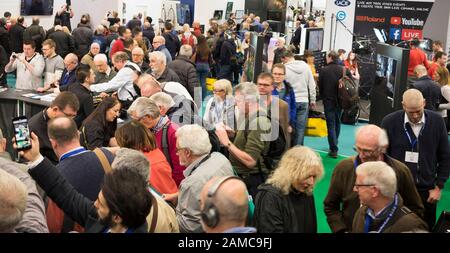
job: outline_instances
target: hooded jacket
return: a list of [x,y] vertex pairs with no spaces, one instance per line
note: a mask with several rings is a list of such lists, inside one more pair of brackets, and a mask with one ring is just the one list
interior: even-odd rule
[[313,75],[309,66],[305,62],[296,60],[285,64],[286,68],[286,81],[290,83],[294,90],[295,95],[295,99],[297,103],[301,102],[306,103],[315,103],[316,99],[316,86]]
[[291,190],[288,195],[282,194],[280,190],[269,184],[264,184],[258,187],[259,191],[256,197],[255,202],[254,225],[259,233],[317,233],[317,222],[314,198],[303,193],[298,193]]

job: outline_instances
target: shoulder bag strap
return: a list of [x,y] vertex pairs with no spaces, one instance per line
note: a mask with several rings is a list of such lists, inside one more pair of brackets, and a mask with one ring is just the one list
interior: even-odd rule
[[99,160],[100,161],[105,173],[110,173],[112,170],[111,166],[104,153],[101,149],[97,148],[96,147],[93,151],[97,156]]
[[156,228],[157,223],[158,211],[158,206],[156,198],[152,193],[152,207],[153,211],[152,220],[150,227],[149,233],[154,233]]

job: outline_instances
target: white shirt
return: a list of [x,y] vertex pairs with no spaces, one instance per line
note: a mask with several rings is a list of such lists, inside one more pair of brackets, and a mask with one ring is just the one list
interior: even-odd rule
[[425,124],[425,113],[423,113],[421,120],[416,124],[412,123],[409,119],[409,118],[405,111],[405,114],[404,125],[406,125],[406,123],[409,123],[417,139],[419,135],[422,128]]

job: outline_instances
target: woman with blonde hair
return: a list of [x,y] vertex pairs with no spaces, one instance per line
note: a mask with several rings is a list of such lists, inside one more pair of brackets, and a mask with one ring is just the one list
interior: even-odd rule
[[259,191],[256,196],[255,203],[254,224],[258,232],[263,233],[317,233],[317,224],[315,207],[313,193],[314,186],[322,177],[324,173],[323,165],[319,156],[312,149],[302,146],[296,146],[285,153],[281,159],[277,168],[266,182],[257,188]]
[[441,66],[437,68],[437,69],[434,76],[434,80],[441,86],[441,99],[439,107],[439,110],[446,124],[447,130],[449,133],[450,129],[450,125],[448,121],[448,110],[450,110],[450,87],[449,72],[447,68]]

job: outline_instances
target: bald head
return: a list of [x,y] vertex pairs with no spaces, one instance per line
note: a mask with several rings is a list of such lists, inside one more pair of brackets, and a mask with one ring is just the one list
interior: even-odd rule
[[64,63],[67,70],[72,71],[77,67],[78,63],[78,57],[73,53],[69,53],[64,59]]
[[428,75],[428,73],[426,67],[423,65],[418,65],[414,68],[414,72],[418,78],[420,78],[424,76]]
[[[204,228],[206,232],[222,232],[233,227],[238,227],[245,226],[248,212],[248,198],[247,189],[244,183],[240,179],[231,178],[222,183],[217,190],[214,195],[210,200],[218,210],[220,219],[218,225],[213,228],[208,227],[204,223]],[[221,178],[215,177],[208,181],[203,188],[201,194],[201,198],[202,208],[203,208],[208,198],[208,192]]]
[[60,145],[66,145],[73,142],[79,143],[79,135],[77,127],[75,122],[73,119],[65,117],[59,117],[51,120],[48,124],[48,135],[50,139]]
[[402,103],[404,107],[417,107],[421,106],[425,104],[424,98],[422,94],[419,90],[415,89],[408,89],[408,90],[404,92],[403,97]]
[[386,131],[375,125],[370,124],[357,129],[356,133],[355,144],[356,150],[360,159],[362,163],[369,161],[378,161],[382,158],[384,153],[385,153],[389,143]]

